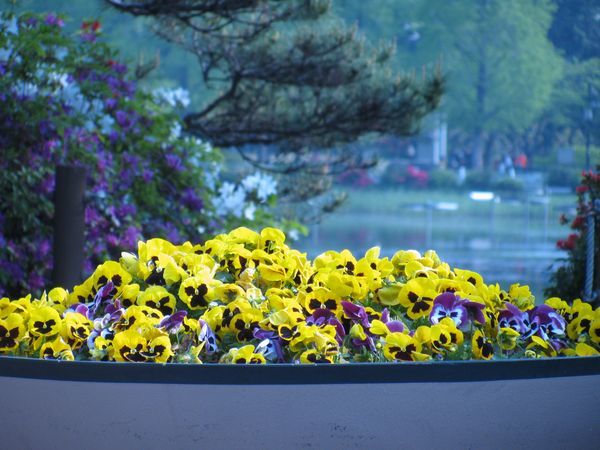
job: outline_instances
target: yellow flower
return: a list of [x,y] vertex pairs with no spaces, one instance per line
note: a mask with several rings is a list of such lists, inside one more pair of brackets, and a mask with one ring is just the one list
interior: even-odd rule
[[37,306],[31,308],[29,323],[29,332],[34,336],[39,337],[43,336],[48,337],[53,336],[59,333],[62,325],[62,321],[58,312],[50,306]]
[[476,329],[472,337],[472,354],[475,359],[481,359],[488,360],[492,358],[494,354],[494,349],[491,340],[487,339],[479,329]]
[[511,302],[523,311],[533,308],[535,304],[535,298],[532,294],[530,290],[529,286],[521,286],[517,283],[510,286],[508,294]]
[[134,283],[124,286],[121,292],[120,300],[123,307],[127,308],[135,304],[140,291],[140,287],[139,284]]
[[129,329],[115,334],[112,343],[114,350],[113,356],[116,361],[125,362],[143,362],[147,361],[147,357],[143,355],[147,342],[145,338],[134,329]]
[[300,358],[300,362],[304,364],[314,364],[323,363],[328,364],[333,363],[333,359],[331,356],[322,354],[318,351],[314,349],[309,349],[301,353]]
[[503,350],[512,350],[516,347],[518,339],[520,338],[520,332],[508,327],[504,327],[500,329],[497,338],[498,342],[500,346]]
[[385,343],[383,349],[384,355],[387,360],[394,361],[420,361],[429,359],[428,355],[421,353],[421,344],[415,339],[407,334],[395,332],[388,334],[385,338]]
[[578,343],[575,349],[577,356],[595,356],[600,354],[600,352],[591,346],[587,344],[583,343]]
[[47,359],[54,359],[67,360],[71,361],[74,360],[74,356],[71,347],[66,343],[62,340],[63,339],[59,337],[50,342],[47,342],[41,346],[40,353],[40,358]]
[[263,354],[253,352],[255,349],[253,345],[246,345],[239,348],[233,348],[229,351],[227,359],[231,360],[232,363],[237,364],[264,364],[267,362]]
[[93,324],[88,318],[81,314],[76,312],[67,312],[63,319],[63,328],[61,334],[70,345],[75,348],[81,347],[88,337],[92,329]]
[[4,319],[0,319],[0,352],[5,352],[13,350],[17,347],[25,335],[26,329],[22,315],[15,313],[9,313]]
[[209,277],[203,276],[188,277],[181,283],[178,294],[180,299],[192,310],[199,310],[207,308],[208,304],[214,299],[214,288],[222,283]]
[[114,287],[114,292],[119,293],[122,291],[123,287],[131,282],[132,278],[131,274],[124,269],[118,262],[112,261],[108,261],[97,267],[92,276],[94,288],[97,290],[101,287],[105,285],[110,281]]
[[394,284],[383,287],[377,291],[377,297],[381,304],[388,306],[392,306],[396,305],[400,303],[400,293],[402,289],[403,285],[399,284]]
[[556,351],[547,341],[538,336],[534,335],[531,338],[531,343],[527,347],[528,350],[532,350],[539,354],[540,352],[546,356],[554,357],[558,355]]
[[423,317],[428,316],[431,310],[433,304],[433,300],[437,295],[434,282],[428,278],[417,278],[408,281],[403,287],[399,295],[399,300],[401,305],[406,308],[408,317],[413,320]]
[[145,306],[159,310],[164,315],[171,315],[175,311],[176,303],[176,298],[162,286],[149,286],[147,289],[140,293],[137,299],[137,304],[140,305]]

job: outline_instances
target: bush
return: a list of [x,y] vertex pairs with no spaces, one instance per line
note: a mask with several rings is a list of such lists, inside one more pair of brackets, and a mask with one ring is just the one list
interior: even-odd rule
[[492,190],[492,184],[493,174],[487,171],[471,171],[467,173],[465,180],[464,185],[466,189],[475,190]]
[[[600,174],[591,171],[583,173],[580,185],[576,187],[577,197],[577,215],[571,219],[563,214],[560,219],[562,225],[569,225],[571,231],[567,238],[559,240],[556,244],[558,248],[566,252],[566,257],[552,275],[549,287],[545,290],[545,294],[551,296],[558,296],[570,300],[583,297],[583,290],[585,282],[586,258],[586,245],[588,229],[587,228],[586,219],[590,206],[595,200],[600,199]],[[598,223],[598,216],[596,216],[595,238],[594,259],[596,269],[600,263],[600,227]],[[594,302],[599,302],[598,290],[596,290]],[[598,281],[596,278],[596,285],[591,287],[598,289]]]
[[437,169],[430,172],[429,185],[431,188],[438,189],[456,189],[459,187],[457,174],[454,171],[442,169]]
[[254,225],[271,220],[270,206],[276,195],[274,179],[259,174],[249,175],[240,185],[220,181],[221,153],[209,145],[182,133],[182,123],[177,113],[190,100],[183,90],[147,92],[139,88],[110,48],[99,42],[100,26],[97,22],[84,23],[76,36],[68,35],[62,30],[63,19],[53,14],[37,15],[26,13],[18,17],[5,12],[0,17],[0,176],[0,294],[19,295],[29,291],[35,292],[49,283],[51,264],[54,171],[57,164],[77,165],[88,172],[85,213],[87,256],[84,269],[88,274],[98,262],[125,249],[134,249],[139,238],[159,236],[178,242],[188,239],[196,240],[235,225]]
[[519,180],[514,178],[502,178],[497,180],[496,180],[491,183],[491,189],[498,192],[508,194],[516,194],[524,192],[524,187],[523,183]]
[[579,183],[579,179],[577,175],[573,170],[569,170],[562,168],[553,167],[548,171],[546,181],[547,185],[549,186],[568,187],[574,190]]

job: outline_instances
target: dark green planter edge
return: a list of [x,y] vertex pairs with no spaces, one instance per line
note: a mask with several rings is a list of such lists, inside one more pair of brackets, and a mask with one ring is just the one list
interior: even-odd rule
[[11,377],[63,381],[90,382],[183,384],[224,385],[356,384],[454,382],[469,382],[503,380],[515,380],[600,375],[600,356],[486,361],[458,361],[411,363],[364,363],[321,365],[299,365],[287,364],[265,365],[189,364],[125,363],[90,361],[62,361],[4,356],[0,356],[0,377]]

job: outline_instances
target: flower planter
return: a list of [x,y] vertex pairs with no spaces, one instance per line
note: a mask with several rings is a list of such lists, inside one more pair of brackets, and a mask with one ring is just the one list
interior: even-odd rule
[[2,448],[56,448],[426,448],[597,448],[600,431],[597,409],[600,402],[600,357],[395,364],[306,365],[219,365],[147,364],[43,360],[0,356],[0,397],[2,401]]

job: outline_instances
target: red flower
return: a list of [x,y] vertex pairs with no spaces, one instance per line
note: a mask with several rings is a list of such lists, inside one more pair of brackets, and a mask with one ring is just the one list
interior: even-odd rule
[[583,216],[578,215],[572,222],[570,226],[573,229],[579,229],[583,228],[584,222]]
[[580,185],[576,187],[576,193],[578,194],[582,194],[588,191],[589,190],[588,186],[582,185]]
[[579,239],[579,235],[575,233],[573,233],[568,236],[566,240],[559,240],[556,244],[559,249],[569,251],[574,249],[577,241]]

